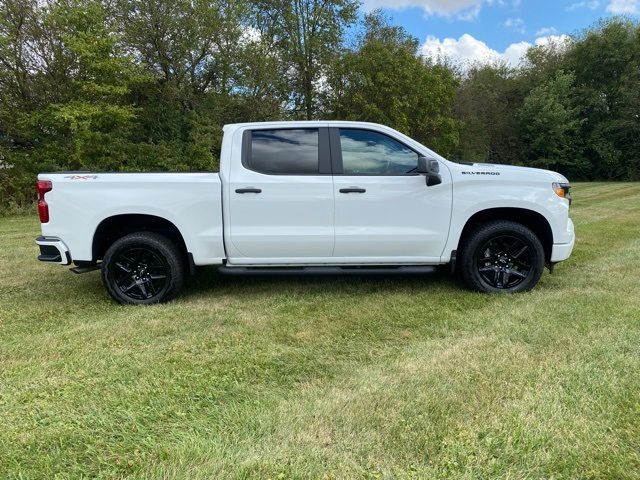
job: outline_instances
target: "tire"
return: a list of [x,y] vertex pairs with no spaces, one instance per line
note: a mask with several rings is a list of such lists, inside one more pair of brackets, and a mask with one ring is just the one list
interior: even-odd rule
[[159,234],[151,232],[137,232],[126,235],[114,242],[108,249],[103,259],[101,271],[102,279],[106,289],[113,299],[122,304],[152,304],[166,302],[174,298],[183,286],[185,274],[185,266],[183,256],[179,248],[169,239]]
[[521,224],[511,221],[494,221],[477,226],[465,239],[461,250],[460,273],[463,280],[470,288],[478,291],[490,293],[515,293],[527,291],[535,287],[542,275],[544,269],[545,259],[544,249],[538,237],[528,228]]

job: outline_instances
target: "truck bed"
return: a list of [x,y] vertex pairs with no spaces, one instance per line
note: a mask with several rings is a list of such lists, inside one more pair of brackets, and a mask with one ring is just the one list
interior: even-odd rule
[[154,216],[170,221],[181,233],[186,247],[196,265],[221,264],[224,256],[222,213],[222,195],[221,182],[218,173],[111,173],[64,172],[60,173],[43,173],[38,175],[38,180],[50,180],[53,188],[46,195],[49,212],[49,222],[41,224],[43,237],[57,237],[62,238],[72,260],[79,262],[94,261],[93,236],[102,223],[115,216],[128,215],[134,222],[138,215]]

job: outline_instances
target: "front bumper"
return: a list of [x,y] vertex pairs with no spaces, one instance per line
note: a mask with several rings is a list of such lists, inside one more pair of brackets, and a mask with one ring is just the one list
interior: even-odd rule
[[63,265],[69,265],[72,260],[69,250],[62,240],[56,237],[40,236],[36,238],[36,243],[40,249],[40,255],[38,255],[38,260],[45,262]]
[[569,234],[570,240],[568,243],[556,244],[553,245],[551,257],[551,263],[556,263],[568,259],[570,256],[574,247],[575,241],[575,237],[574,224],[570,218],[568,221],[568,227],[567,229]]

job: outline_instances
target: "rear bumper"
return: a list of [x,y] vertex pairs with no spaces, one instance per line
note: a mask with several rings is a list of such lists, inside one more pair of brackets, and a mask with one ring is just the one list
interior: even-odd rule
[[568,232],[570,237],[570,241],[568,243],[556,244],[553,245],[551,260],[552,263],[559,262],[568,259],[570,256],[574,247],[575,241],[575,235],[573,222],[569,218],[568,225]]
[[36,238],[36,243],[39,247],[40,251],[40,255],[38,255],[38,260],[45,262],[63,265],[69,265],[72,259],[69,250],[62,240],[56,237],[40,236]]

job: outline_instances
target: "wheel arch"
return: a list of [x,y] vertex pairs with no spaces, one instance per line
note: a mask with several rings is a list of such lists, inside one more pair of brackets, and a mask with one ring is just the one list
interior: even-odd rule
[[523,225],[531,230],[540,240],[544,250],[546,263],[550,261],[553,247],[553,232],[549,221],[540,213],[530,209],[514,207],[499,207],[485,209],[477,212],[468,219],[463,228],[457,244],[457,250],[459,251],[471,231],[481,224],[496,220],[506,220],[515,222]]
[[174,223],[162,217],[148,214],[118,214],[103,219],[98,225],[94,233],[92,241],[92,259],[94,263],[102,259],[107,249],[117,240],[131,233],[148,231],[158,233],[172,240],[184,254],[186,259],[190,258],[185,241],[180,231]]

